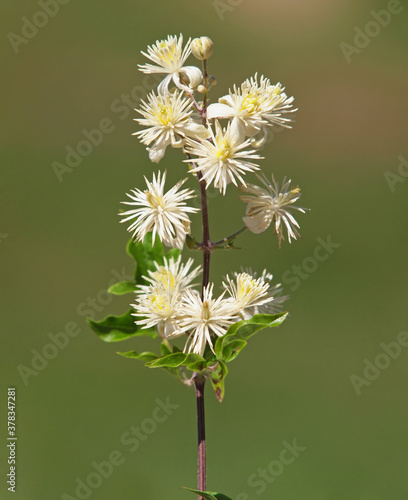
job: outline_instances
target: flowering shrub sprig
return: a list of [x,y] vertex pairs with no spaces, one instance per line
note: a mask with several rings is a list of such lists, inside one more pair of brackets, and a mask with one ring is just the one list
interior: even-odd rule
[[[258,149],[273,126],[291,127],[290,114],[294,112],[293,97],[288,97],[280,83],[272,84],[268,78],[256,74],[210,105],[208,95],[216,80],[208,74],[207,62],[213,51],[213,43],[207,36],[190,40],[183,46],[182,34],[158,41],[141,53],[151,62],[138,66],[142,72],[165,74],[156,91],[152,92],[136,111],[143,117],[134,119],[144,128],[134,133],[146,147],[150,159],[154,164],[162,161],[168,147],[178,148],[185,156],[176,167],[184,178],[168,189],[165,188],[166,172],[153,173],[151,181],[145,177],[146,188],[133,188],[124,204],[130,208],[120,214],[133,236],[126,249],[136,263],[135,280],[116,283],[109,288],[110,293],[118,295],[133,293],[131,309],[121,316],[109,316],[101,321],[88,320],[93,330],[106,342],[114,342],[145,335],[161,340],[160,353],[130,351],[118,353],[127,358],[139,359],[151,368],[163,368],[184,383],[195,386],[197,398],[199,445],[199,473],[198,490],[190,489],[202,498],[228,499],[225,495],[206,491],[205,469],[204,386],[206,380],[210,381],[218,399],[224,400],[227,364],[235,359],[247,344],[249,338],[263,328],[279,326],[288,314],[282,311],[282,303],[289,297],[282,295],[280,284],[271,284],[272,276],[266,269],[259,275],[249,269],[224,277],[223,289],[218,293],[210,276],[210,261],[213,250],[231,248],[239,234],[248,229],[256,234],[273,227],[280,247],[286,235],[289,243],[299,237],[299,225],[293,215],[294,211],[305,213],[305,209],[294,205],[301,196],[300,189],[284,179],[280,187],[273,175],[271,183],[260,170]],[[243,228],[217,242],[211,242],[206,191],[211,184],[225,196],[231,184],[241,191],[240,198],[246,205]],[[189,215],[198,211],[186,203],[197,194],[190,188],[181,188],[188,181],[195,179],[198,183],[201,200],[202,242],[191,236],[191,223]],[[181,252],[186,244],[191,249],[200,250],[203,255],[203,266],[195,266],[192,257],[183,264]],[[185,64],[191,54],[202,62],[202,69]],[[255,174],[263,186],[247,183],[247,175]],[[200,275],[202,280],[198,291],[196,280]]]

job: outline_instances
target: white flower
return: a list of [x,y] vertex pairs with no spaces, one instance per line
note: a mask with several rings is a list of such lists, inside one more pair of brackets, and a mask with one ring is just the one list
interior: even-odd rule
[[135,323],[144,325],[143,329],[157,326],[159,334],[164,337],[171,338],[183,334],[178,332],[178,321],[180,317],[181,311],[180,307],[184,292],[194,286],[190,283],[201,273],[201,265],[190,271],[191,267],[195,261],[191,258],[184,264],[181,263],[181,255],[175,260],[172,258],[168,259],[164,257],[162,265],[155,262],[156,271],[148,271],[149,275],[144,277],[150,284],[148,285],[139,285],[136,290],[137,303],[132,306],[136,309],[135,316],[142,316],[142,318]]
[[[263,283],[268,283],[269,287],[266,293],[266,297],[271,297],[272,300],[264,303],[255,305],[248,307],[247,313],[250,313],[251,317],[256,314],[276,314],[282,312],[282,304],[289,299],[289,295],[282,295],[283,289],[280,283],[278,283],[272,286],[271,282],[274,276],[265,269],[264,269],[259,277]],[[243,272],[248,274],[256,279],[258,273],[250,268],[246,268]],[[234,272],[233,274],[236,279],[240,273]]]
[[219,99],[219,103],[210,104],[207,111],[208,119],[221,118],[225,118],[232,119],[232,125],[233,129],[250,137],[256,135],[267,125],[271,125],[276,124],[288,128],[292,128],[288,124],[291,120],[281,114],[297,111],[292,109],[293,97],[288,97],[284,91],[280,83],[273,85],[270,84],[270,80],[261,75],[259,83],[256,75],[242,83],[239,89],[234,84],[233,91],[229,90],[229,94]]
[[151,328],[156,326],[160,336],[168,338],[176,337],[182,334],[177,332],[178,328],[178,324],[177,319],[180,314],[181,295],[178,289],[171,291],[166,287],[160,284],[153,286],[154,285],[139,287],[136,291],[136,303],[132,305],[135,310],[132,314],[137,317],[141,316],[143,318],[136,321],[136,324],[145,325],[141,328]]
[[157,41],[154,45],[147,47],[147,53],[142,51],[142,54],[152,61],[155,65],[150,64],[138,65],[141,71],[148,74],[153,73],[163,73],[167,75],[158,86],[158,92],[161,94],[167,93],[171,80],[179,88],[189,93],[202,81],[202,74],[199,68],[192,66],[183,66],[191,52],[191,39],[189,39],[184,49],[182,48],[183,40],[181,33],[179,39],[175,36],[168,36],[166,40]]
[[153,142],[153,147],[147,148],[150,160],[157,163],[161,160],[165,153],[167,146],[180,147],[184,145],[186,136],[202,139],[208,138],[210,134],[206,127],[200,124],[196,123],[191,119],[192,109],[192,101],[183,97],[182,93],[175,91],[174,93],[162,95],[157,95],[153,92],[148,95],[148,102],[142,101],[141,110],[135,110],[144,117],[135,119],[140,124],[149,128],[132,134],[139,137],[144,144],[149,145]]
[[211,183],[225,195],[228,184],[232,183],[237,186],[237,178],[244,186],[246,185],[242,175],[248,172],[252,172],[260,169],[256,164],[246,161],[248,159],[261,159],[260,155],[254,154],[255,150],[243,150],[250,144],[250,140],[244,140],[244,137],[234,133],[229,123],[228,128],[223,130],[217,120],[215,123],[215,134],[211,129],[211,140],[206,140],[200,143],[187,138],[187,142],[186,153],[199,157],[192,160],[184,160],[190,163],[194,163],[198,165],[189,172],[201,172],[203,179],[207,182],[207,187]]
[[265,176],[258,176],[259,180],[265,185],[266,189],[250,184],[246,187],[241,187],[241,190],[248,194],[240,196],[241,200],[247,203],[246,216],[242,219],[250,231],[257,234],[265,231],[273,222],[275,231],[278,237],[279,245],[284,238],[283,233],[284,226],[286,227],[289,243],[291,242],[291,238],[297,239],[300,235],[297,229],[299,225],[289,210],[297,210],[305,214],[305,209],[292,205],[301,197],[300,188],[291,189],[290,185],[291,181],[284,178],[281,189],[272,175],[272,185]]
[[136,188],[127,196],[133,201],[123,202],[125,204],[138,207],[120,214],[121,215],[127,217],[120,222],[132,221],[131,225],[128,227],[128,231],[133,232],[133,236],[136,241],[142,241],[148,232],[153,231],[153,242],[157,233],[162,243],[170,247],[182,248],[187,234],[190,232],[190,220],[187,213],[193,213],[198,211],[198,209],[186,206],[185,200],[195,197],[194,191],[186,189],[178,191],[187,179],[180,181],[168,191],[164,194],[164,187],[166,176],[166,171],[161,178],[161,173],[158,171],[157,179],[153,173],[153,181],[149,182],[145,177],[147,188],[144,192]]
[[236,274],[235,281],[231,280],[229,276],[226,277],[227,283],[223,282],[223,286],[227,290],[231,297],[233,302],[236,306],[242,319],[250,319],[253,314],[253,308],[266,304],[269,302],[273,301],[273,297],[268,294],[269,283],[265,282],[261,277],[257,279],[245,272]]
[[216,299],[212,299],[213,284],[209,284],[204,290],[203,295],[203,299],[196,293],[189,289],[185,293],[181,306],[182,315],[179,320],[179,329],[177,333],[189,331],[190,335],[185,347],[185,352],[193,352],[200,355],[203,355],[207,342],[213,352],[214,352],[211,335],[215,334],[218,337],[223,336],[230,325],[239,319],[236,314],[236,307],[228,300],[223,298],[225,291],[221,296]]
[[171,257],[168,261],[165,256],[163,266],[155,262],[156,270],[154,271],[148,271],[149,276],[144,278],[153,286],[163,286],[172,292],[177,289],[181,293],[193,286],[192,282],[201,272],[202,268],[199,266],[192,270],[189,270],[195,261],[190,257],[185,264],[181,263],[181,255],[175,260]]

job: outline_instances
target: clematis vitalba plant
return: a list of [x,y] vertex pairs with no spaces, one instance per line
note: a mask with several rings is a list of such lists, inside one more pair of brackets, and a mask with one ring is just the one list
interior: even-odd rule
[[[156,91],[149,94],[136,111],[140,116],[134,119],[142,128],[133,134],[146,146],[149,158],[155,164],[163,161],[168,147],[180,150],[180,163],[168,167],[180,173],[180,180],[173,186],[166,185],[166,170],[146,170],[145,185],[131,188],[119,216],[132,236],[127,246],[127,253],[134,259],[136,266],[134,280],[116,283],[108,289],[114,295],[130,294],[129,310],[121,316],[110,316],[100,321],[88,320],[92,329],[106,342],[115,342],[147,335],[158,341],[157,352],[124,351],[119,355],[141,361],[150,369],[163,369],[187,386],[194,387],[197,405],[198,451],[198,489],[187,488],[200,498],[212,500],[229,500],[224,494],[207,491],[204,401],[204,388],[207,383],[212,386],[219,401],[224,399],[227,365],[241,353],[252,336],[260,330],[280,326],[287,316],[282,304],[288,298],[268,270],[257,272],[250,269],[229,272],[224,278],[219,290],[211,279],[210,266],[214,249],[232,249],[236,238],[246,230],[258,234],[271,228],[277,236],[279,248],[286,237],[291,242],[299,237],[299,225],[293,214],[306,211],[295,204],[301,196],[300,189],[284,178],[281,184],[261,171],[260,146],[266,143],[270,130],[277,126],[290,128],[294,97],[288,97],[280,83],[273,84],[264,76],[254,75],[213,103],[208,100],[216,80],[208,74],[208,60],[214,51],[213,43],[207,36],[188,40],[184,46],[182,34],[157,41],[142,53],[150,62],[139,66],[141,72],[162,74],[163,78]],[[212,185],[223,196],[238,196],[244,204],[242,213],[243,227],[217,241],[211,240],[206,189]],[[185,259],[182,254],[185,247],[202,254],[202,262],[196,264],[192,258]],[[201,210],[202,228],[192,231],[190,215]],[[185,63],[192,55],[200,62],[201,68]],[[191,206],[191,199],[200,196],[201,209]]]

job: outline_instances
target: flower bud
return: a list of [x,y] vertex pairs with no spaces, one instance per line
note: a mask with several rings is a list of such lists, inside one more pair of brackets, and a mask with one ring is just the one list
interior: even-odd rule
[[193,39],[191,46],[191,50],[193,54],[197,59],[202,60],[207,60],[212,55],[213,51],[213,43],[211,39],[205,36]]

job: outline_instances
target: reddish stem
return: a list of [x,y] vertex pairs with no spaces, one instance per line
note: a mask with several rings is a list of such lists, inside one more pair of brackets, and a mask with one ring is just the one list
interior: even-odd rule
[[197,408],[197,419],[198,441],[198,489],[201,491],[206,491],[206,448],[205,425],[205,417],[204,396],[205,378],[200,375],[197,375],[194,380],[196,392]]

